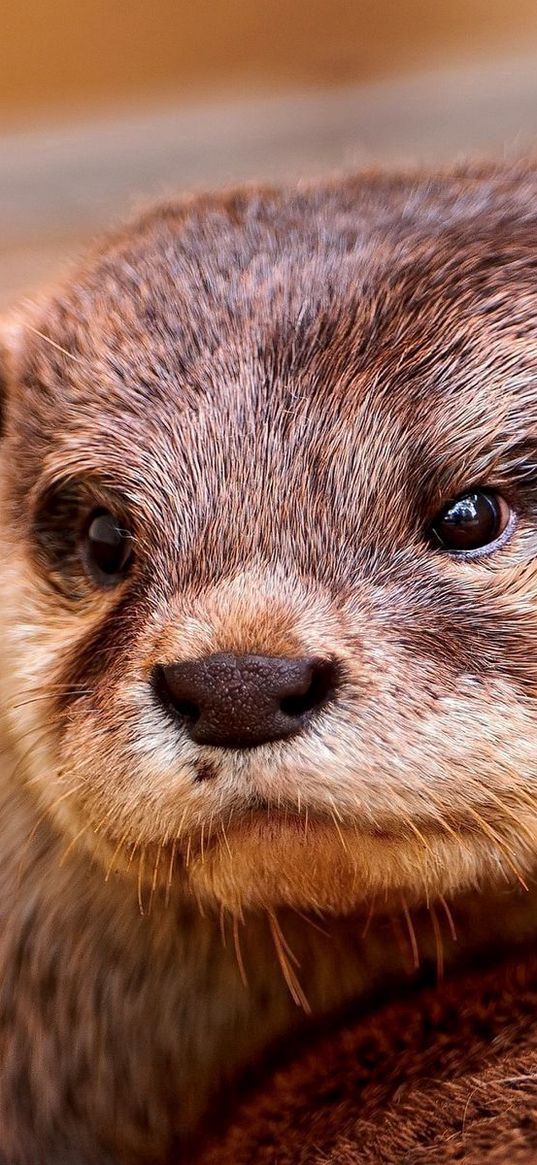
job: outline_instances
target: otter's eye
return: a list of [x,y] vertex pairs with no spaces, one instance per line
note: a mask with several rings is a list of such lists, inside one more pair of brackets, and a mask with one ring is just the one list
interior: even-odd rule
[[445,507],[439,514],[431,526],[431,532],[444,549],[453,553],[462,553],[486,549],[497,541],[508,525],[511,517],[511,510],[507,503],[499,494],[482,490],[476,490],[461,496]]
[[83,540],[83,555],[86,568],[95,581],[102,586],[110,586],[117,582],[126,573],[132,557],[132,548],[130,535],[123,527],[116,516],[107,511],[96,511],[90,517]]

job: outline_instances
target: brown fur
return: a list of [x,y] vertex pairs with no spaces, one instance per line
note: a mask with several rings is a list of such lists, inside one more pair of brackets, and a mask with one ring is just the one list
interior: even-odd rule
[[[415,948],[396,941],[402,927],[416,935],[423,962],[440,956],[438,912],[448,898],[458,918],[460,945],[447,941],[446,959],[536,931],[537,905],[533,881],[537,849],[537,478],[537,169],[532,166],[415,176],[372,175],[290,191],[242,191],[162,206],[105,243],[54,297],[23,315],[11,328],[1,468],[2,698],[6,739],[1,785],[0,1080],[0,1145],[10,1165],[87,1161],[162,1162],[196,1124],[215,1091],[277,1038],[382,984],[397,983]],[[158,705],[150,681],[154,664],[229,651],[333,658],[343,679],[337,696],[299,736],[242,753],[195,745]],[[518,518],[510,539],[490,558],[457,562],[432,547],[426,531],[436,512],[459,491],[486,484],[504,493]],[[82,521],[96,504],[114,509],[133,533],[135,557],[132,573],[116,589],[98,591],[83,570],[78,537]]]
[[224,1138],[221,1134],[196,1159],[196,1165],[333,1165],[441,1165],[462,1161],[467,1165],[533,1165],[537,1158],[537,963],[534,956],[506,967],[467,977],[390,1006],[323,1039],[272,1078],[258,1094],[239,1107]]

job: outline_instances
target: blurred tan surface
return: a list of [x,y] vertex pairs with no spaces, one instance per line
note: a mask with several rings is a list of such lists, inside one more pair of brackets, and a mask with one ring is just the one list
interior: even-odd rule
[[117,98],[133,98],[139,103],[158,93],[180,97],[234,91],[286,89],[350,84],[501,53],[505,55],[537,45],[537,3],[533,0],[77,0],[4,0],[2,11],[2,68],[0,72],[0,110],[6,116],[40,118],[47,109],[71,110],[98,105],[106,107]]
[[0,72],[0,312],[49,279],[98,232],[149,199],[194,187],[226,185],[245,180],[281,180],[380,163],[442,162],[468,155],[517,154],[534,150],[537,143],[537,0],[195,0],[81,0],[76,6],[66,0],[4,0],[2,19],[3,66]]

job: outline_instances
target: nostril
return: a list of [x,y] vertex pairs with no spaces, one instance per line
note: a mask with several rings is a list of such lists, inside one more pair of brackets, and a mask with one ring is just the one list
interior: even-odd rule
[[280,710],[290,717],[300,719],[308,713],[321,707],[329,701],[333,695],[337,684],[337,669],[331,661],[320,661],[312,663],[309,677],[304,682],[302,686],[304,690],[294,692],[279,701]]
[[192,725],[198,721],[201,715],[201,707],[193,700],[183,697],[177,689],[171,686],[166,677],[165,669],[157,666],[153,679],[153,686],[156,694],[164,705],[176,714],[182,717]]
[[193,702],[188,700],[179,700],[170,700],[176,713],[183,717],[192,723],[195,723],[199,718],[201,714],[201,710],[199,706]]

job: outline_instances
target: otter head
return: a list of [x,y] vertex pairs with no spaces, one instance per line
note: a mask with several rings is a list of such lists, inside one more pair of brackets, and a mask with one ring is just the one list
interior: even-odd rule
[[179,886],[199,899],[235,910],[290,904],[305,910],[348,911],[377,896],[418,900],[505,878],[525,878],[537,854],[537,172],[490,172],[429,178],[367,178],[287,193],[248,192],[161,207],[106,244],[55,298],[20,321],[6,385],[2,463],[2,547],[3,697],[19,756],[17,771],[75,846],[89,846],[105,866]]

